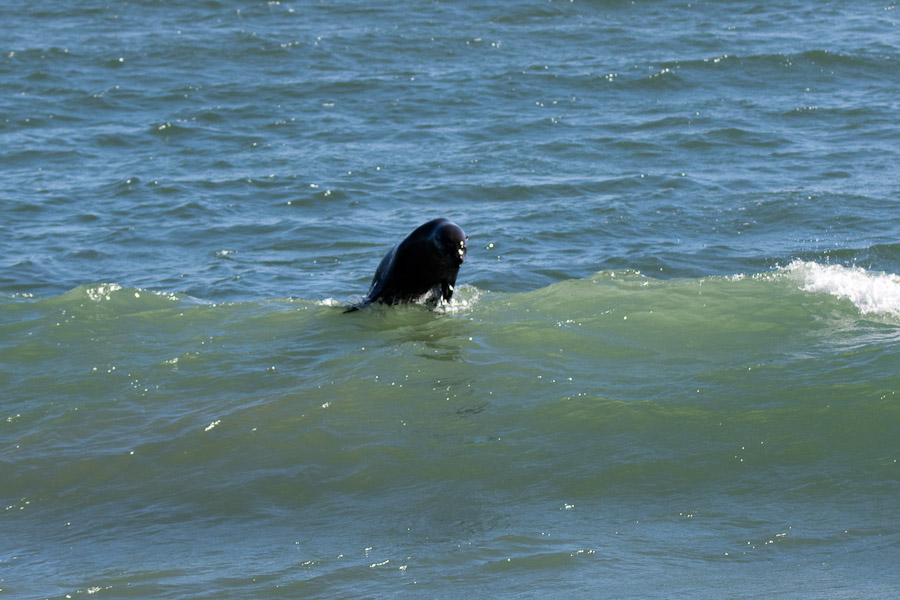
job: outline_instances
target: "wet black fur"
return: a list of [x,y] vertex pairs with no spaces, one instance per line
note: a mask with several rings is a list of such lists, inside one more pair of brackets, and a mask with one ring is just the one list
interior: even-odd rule
[[366,298],[358,304],[349,308],[344,312],[350,312],[376,302],[390,305],[420,302],[435,305],[442,299],[447,302],[451,299],[459,269],[467,255],[467,238],[461,228],[447,219],[438,218],[421,225],[395,246],[383,257],[376,271]]

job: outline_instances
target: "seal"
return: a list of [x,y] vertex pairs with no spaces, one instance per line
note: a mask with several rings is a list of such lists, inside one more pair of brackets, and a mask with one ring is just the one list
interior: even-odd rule
[[452,297],[458,272],[467,255],[467,237],[460,227],[445,218],[437,218],[421,225],[395,246],[383,257],[376,270],[367,296],[358,304],[348,308],[345,312],[351,312],[375,302],[391,305],[415,302],[435,305],[442,300],[449,301]]

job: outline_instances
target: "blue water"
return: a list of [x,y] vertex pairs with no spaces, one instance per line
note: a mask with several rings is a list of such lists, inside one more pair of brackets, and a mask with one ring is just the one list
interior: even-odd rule
[[[0,598],[349,598],[372,597],[895,598],[900,551],[900,241],[900,13],[891,2],[781,4],[583,1],[361,3],[204,1],[181,6],[146,0],[122,3],[3,3],[0,13]],[[439,215],[451,218],[470,238],[454,301],[437,309],[377,307],[345,315],[342,307],[363,297],[381,256],[415,227]]]

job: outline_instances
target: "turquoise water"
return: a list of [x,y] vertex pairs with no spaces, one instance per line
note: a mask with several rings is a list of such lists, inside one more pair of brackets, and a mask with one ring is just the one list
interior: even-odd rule
[[[594,598],[895,598],[900,557],[900,166],[898,13],[892,3],[786,4],[635,2],[434,2],[374,6],[357,2],[201,2],[182,7],[145,1],[116,4],[4,4],[0,14],[0,598]],[[381,256],[413,228],[438,215],[457,221],[471,238],[454,300],[433,312],[417,306],[342,311],[363,295]]]

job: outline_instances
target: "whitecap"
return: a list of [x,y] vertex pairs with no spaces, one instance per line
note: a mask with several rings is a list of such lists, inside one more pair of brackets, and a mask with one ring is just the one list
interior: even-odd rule
[[826,293],[842,299],[848,299],[864,314],[872,314],[900,316],[900,276],[890,273],[869,271],[859,266],[823,265],[809,261],[795,260],[784,269],[788,274],[797,278],[802,282],[801,287],[804,291],[815,293]]

